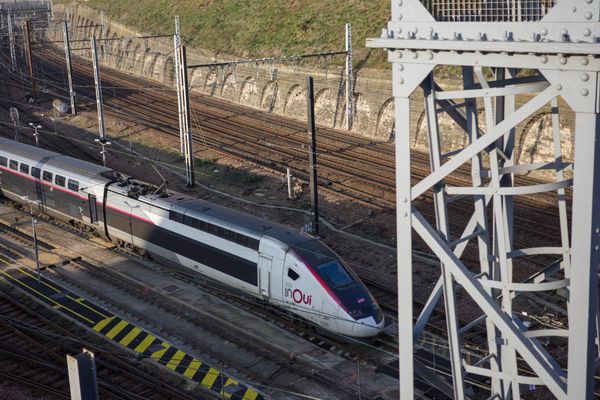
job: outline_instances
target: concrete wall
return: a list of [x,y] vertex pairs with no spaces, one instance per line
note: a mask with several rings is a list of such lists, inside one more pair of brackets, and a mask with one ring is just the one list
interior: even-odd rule
[[[343,129],[345,125],[344,73],[340,67],[327,67],[326,61],[321,61],[322,68],[280,64],[246,64],[235,67],[201,68],[190,70],[189,78],[192,89],[201,93],[288,117],[306,121],[306,76],[313,75],[315,82],[316,120],[322,126]],[[54,5],[53,11],[56,19],[67,17],[71,24],[73,40],[88,39],[94,34],[99,40],[101,62],[114,67],[168,84],[174,84],[173,41],[171,37],[155,39],[136,39],[140,34],[114,21],[106,20],[105,31],[99,26],[101,22],[100,14],[82,5]],[[391,71],[361,69],[356,76],[354,101],[355,111],[353,132],[377,140],[390,140],[394,127],[394,107],[391,89]],[[517,128],[517,159],[532,162],[554,161],[550,120],[547,107]],[[412,147],[426,151],[427,145],[422,95],[419,90],[413,95],[411,119],[415,128],[413,135]],[[467,138],[454,122],[445,115],[441,115],[440,128],[444,153],[463,146]],[[573,119],[570,113],[562,121],[563,149],[566,160],[571,160],[573,148]],[[188,65],[208,63],[218,61],[210,52],[202,49],[188,49]],[[49,32],[51,39],[62,40],[62,27],[56,25]],[[77,54],[87,57],[91,55],[89,50],[78,50]],[[86,47],[85,41],[73,47]],[[103,41],[104,38],[124,40]]]

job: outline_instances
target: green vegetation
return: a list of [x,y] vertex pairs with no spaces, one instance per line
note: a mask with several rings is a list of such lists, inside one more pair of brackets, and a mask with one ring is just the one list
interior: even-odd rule
[[[327,51],[339,51],[344,49],[344,23],[351,22],[353,29],[353,42],[356,66],[387,68],[385,51],[365,49],[365,38],[379,36],[390,17],[390,0],[192,0],[90,0],[84,3],[98,10],[105,10],[111,18],[141,31],[153,34],[168,34],[174,31],[173,16],[180,15],[183,36],[192,46],[242,57],[257,57],[302,54]],[[71,3],[66,0],[54,1],[61,3]],[[339,57],[336,63],[343,61]]]

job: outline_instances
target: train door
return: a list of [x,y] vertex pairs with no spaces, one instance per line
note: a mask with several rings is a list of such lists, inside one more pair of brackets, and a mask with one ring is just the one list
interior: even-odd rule
[[269,298],[271,294],[271,290],[270,283],[271,278],[272,258],[267,256],[259,255],[258,271],[259,277],[258,275],[259,294],[265,298]]

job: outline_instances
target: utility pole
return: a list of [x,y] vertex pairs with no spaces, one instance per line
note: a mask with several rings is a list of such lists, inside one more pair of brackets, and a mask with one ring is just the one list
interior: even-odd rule
[[[175,81],[176,87],[179,94],[180,82],[180,62],[179,51],[181,45],[180,28],[180,23],[179,16],[175,16],[175,32],[174,39],[175,71]],[[184,139],[183,132],[184,132],[182,119],[183,115],[183,106],[181,102],[182,97],[178,95],[178,106],[180,133],[180,152],[183,156],[184,152]]]
[[32,85],[32,88],[34,96],[37,97],[35,77],[34,76],[33,67],[32,48],[31,41],[32,43],[31,36],[31,27],[30,18],[26,18],[24,26],[25,26],[26,51],[26,58],[28,66],[29,73]]
[[66,64],[70,97],[71,107],[71,111],[72,115],[77,115],[75,99],[75,93],[73,85],[73,75],[71,57],[71,51],[69,34],[68,25],[68,21],[64,19],[63,24],[63,28],[64,48],[66,60]]
[[181,45],[177,54],[179,67],[178,89],[177,87],[178,98],[182,106],[182,113],[180,113],[180,121],[182,122],[180,128],[180,133],[183,138],[184,146],[183,153],[186,166],[186,185],[191,187],[195,185],[195,180],[193,160],[193,147],[191,125],[191,118],[189,92],[187,69],[186,46]]
[[316,137],[315,115],[314,108],[314,96],[313,79],[310,75],[307,79],[307,105],[308,127],[308,133],[310,137],[309,164],[310,185],[311,197],[311,210],[312,222],[311,231],[314,236],[319,237],[319,223],[318,200],[317,162]]
[[101,82],[97,50],[96,37],[92,36],[91,40],[92,56],[96,96],[97,111],[98,117],[99,135],[100,135],[99,139],[95,139],[102,147],[101,155],[102,154],[103,165],[106,166],[106,151],[105,146],[110,144],[110,142],[106,140],[106,136],[104,123],[103,102]]
[[37,221],[34,214],[34,208],[33,210],[34,201],[27,196],[25,196],[24,199],[30,207],[30,213],[32,224],[32,233],[34,249],[34,253],[36,265],[36,272],[38,284],[41,282],[41,277],[39,257],[37,237],[36,231],[36,227]]
[[7,19],[8,28],[9,36],[9,43],[11,59],[12,72],[16,72],[17,71],[17,67],[15,47],[15,41],[13,29],[13,18],[11,14],[8,14]]
[[354,111],[353,102],[353,98],[354,88],[352,62],[353,62],[352,51],[352,31],[350,23],[345,23],[345,37],[346,59],[346,94],[346,124],[347,130],[351,130],[353,125],[353,109]]

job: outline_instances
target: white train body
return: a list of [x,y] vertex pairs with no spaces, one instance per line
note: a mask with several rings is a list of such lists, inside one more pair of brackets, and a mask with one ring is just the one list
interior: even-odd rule
[[39,210],[65,221],[90,226],[106,237],[135,245],[162,261],[195,271],[223,284],[252,295],[296,314],[328,331],[347,336],[361,338],[375,336],[383,329],[384,321],[382,312],[364,285],[333,251],[316,239],[283,226],[208,202],[177,193],[153,194],[155,188],[133,181],[119,179],[116,173],[109,169],[9,140],[0,138],[0,193],[16,202],[35,201]]

